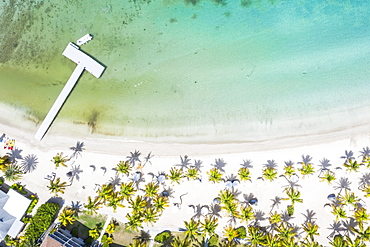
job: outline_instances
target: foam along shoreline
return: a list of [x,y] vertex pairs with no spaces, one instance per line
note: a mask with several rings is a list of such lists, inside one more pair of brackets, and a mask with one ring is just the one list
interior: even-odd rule
[[[73,201],[86,202],[87,196],[93,196],[96,188],[96,183],[102,184],[107,183],[113,179],[111,174],[102,175],[98,172],[91,174],[89,165],[95,165],[98,170],[103,166],[109,171],[134,150],[139,150],[142,154],[142,160],[150,151],[154,156],[151,160],[151,164],[147,164],[143,170],[145,174],[152,172],[156,174],[161,171],[168,172],[173,165],[180,164],[180,156],[188,155],[192,162],[199,159],[203,162],[201,170],[205,188],[216,193],[225,187],[222,183],[214,185],[207,181],[206,172],[210,170],[216,159],[221,159],[226,163],[225,170],[225,176],[236,174],[244,160],[251,160],[253,166],[251,170],[253,183],[241,185],[240,189],[245,193],[252,193],[260,200],[258,209],[267,214],[270,210],[271,200],[276,196],[284,196],[281,186],[281,181],[258,184],[256,178],[262,175],[263,166],[269,160],[274,160],[278,165],[279,175],[283,172],[284,161],[292,160],[296,163],[301,161],[301,155],[311,155],[317,172],[321,159],[328,158],[333,167],[339,166],[344,162],[340,158],[346,150],[354,150],[356,157],[362,148],[369,145],[368,126],[353,136],[355,129],[344,130],[342,139],[338,140],[338,133],[327,134],[316,143],[308,138],[303,140],[295,139],[290,140],[296,147],[283,147],[284,140],[254,144],[180,144],[119,141],[105,138],[94,138],[81,135],[58,135],[53,133],[40,142],[34,140],[32,129],[36,129],[36,125],[21,128],[19,112],[10,111],[7,113],[19,116],[5,125],[3,120],[0,125],[0,129],[10,137],[16,139],[16,148],[20,150],[23,157],[32,154],[37,157],[37,169],[33,172],[24,175],[21,183],[26,184],[28,189],[38,194],[42,203],[51,197],[46,187],[50,181],[43,179],[54,172],[64,181],[68,181],[66,174],[72,166],[79,166],[82,171],[80,179],[68,187],[63,197],[67,206]],[[327,203],[326,196],[334,191],[323,182],[319,182],[316,174],[300,181],[302,196],[305,204],[297,204],[296,212],[305,213],[308,208],[316,213],[317,222],[320,227],[320,236],[316,239],[322,243],[327,243],[326,236],[331,233],[330,227],[333,217],[322,209],[323,204]],[[157,229],[170,229],[183,226],[183,220],[190,220],[185,208],[174,217],[170,209],[166,210],[154,228],[149,228],[154,235]],[[188,190],[190,196],[184,198],[184,205],[204,203],[210,203],[209,198],[203,197],[197,184],[184,182],[179,186],[173,186],[177,196]],[[68,163],[69,168],[62,167],[55,169],[53,164],[50,160],[58,153],[63,152],[66,156],[72,153],[69,147],[74,146],[77,140],[85,143],[85,149],[81,156]],[[116,214],[109,208],[104,208],[99,212],[110,214],[118,220],[124,222],[128,208],[119,209]],[[338,178],[351,176],[353,190],[357,189],[356,178],[350,174],[338,175]],[[298,226],[304,221],[304,216],[297,213],[296,218],[291,221]],[[222,232],[222,228],[227,224],[228,217],[223,217],[220,221],[218,232]],[[0,114],[6,112],[6,108],[1,108]],[[9,150],[1,150],[1,156]],[[169,202],[175,203],[178,197]],[[284,204],[277,211],[283,210]],[[301,166],[295,164],[296,169]]]
[[[30,120],[29,116],[25,111],[0,103],[0,126],[4,132],[11,133],[17,137],[34,146],[42,148],[47,147],[62,148],[71,140],[90,140],[93,144],[93,150],[99,152],[120,154],[116,149],[132,149],[133,146],[142,147],[164,155],[177,155],[181,153],[191,155],[201,155],[225,153],[240,153],[248,151],[271,150],[285,148],[292,148],[315,144],[323,144],[348,139],[354,142],[359,138],[367,138],[370,127],[370,116],[363,113],[369,111],[370,107],[365,107],[337,112],[327,116],[315,117],[294,120],[276,121],[269,125],[263,124],[253,124],[247,127],[249,131],[242,129],[233,133],[228,132],[228,129],[214,133],[213,126],[205,126],[198,128],[198,131],[188,128],[177,129],[179,133],[171,135],[169,130],[163,129],[163,136],[153,137],[139,137],[146,136],[145,130],[139,128],[135,129],[127,129],[126,133],[135,133],[140,136],[131,136],[127,134],[127,137],[95,134],[91,134],[88,125],[73,124],[60,119],[54,122],[43,141],[39,142],[29,138],[35,134],[39,124]],[[199,136],[194,135],[198,132]]]

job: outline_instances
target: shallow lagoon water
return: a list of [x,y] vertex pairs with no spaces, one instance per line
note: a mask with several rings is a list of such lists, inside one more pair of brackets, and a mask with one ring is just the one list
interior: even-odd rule
[[[203,136],[217,141],[218,135],[230,135],[229,141],[236,141],[234,133],[250,134],[257,125],[272,126],[281,120],[301,119],[370,106],[369,91],[370,34],[368,14],[370,9],[366,1],[348,1],[341,3],[334,1],[234,1],[177,1],[173,0],[151,1],[68,1],[6,1],[0,3],[0,34],[3,38],[0,42],[0,85],[2,92],[1,101],[25,110],[32,120],[39,123],[44,117],[75,67],[73,63],[61,55],[68,42],[76,40],[87,33],[91,33],[95,38],[81,48],[107,66],[107,70],[101,78],[97,79],[85,72],[67,101],[56,120],[86,125],[91,132],[137,139],[171,136]],[[269,134],[261,132],[261,136]]]

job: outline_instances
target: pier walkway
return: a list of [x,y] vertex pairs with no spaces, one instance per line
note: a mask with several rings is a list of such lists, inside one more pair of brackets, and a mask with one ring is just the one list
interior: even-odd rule
[[63,55],[78,64],[77,66],[59,95],[42,123],[34,137],[38,140],[41,140],[49,128],[56,116],[60,110],[66,99],[74,87],[84,70],[86,70],[98,78],[101,76],[105,69],[105,67],[86,54],[80,50],[78,46],[74,45],[73,43],[69,43],[66,49],[64,50]]

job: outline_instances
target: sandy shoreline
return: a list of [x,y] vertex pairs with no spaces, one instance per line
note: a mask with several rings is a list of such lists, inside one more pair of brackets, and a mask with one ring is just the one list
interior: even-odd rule
[[[300,147],[308,145],[324,144],[349,139],[350,145],[361,146],[356,142],[363,139],[368,140],[370,136],[370,117],[363,113],[370,110],[366,107],[338,112],[327,116],[273,122],[269,125],[263,124],[253,124],[255,128],[248,132],[244,129],[239,133],[209,133],[207,137],[200,137],[194,136],[194,131],[190,130],[178,135],[163,135],[155,138],[151,137],[130,139],[119,136],[111,136],[96,134],[92,134],[88,126],[68,123],[57,118],[41,142],[36,141],[33,136],[40,124],[30,120],[29,115],[21,110],[4,104],[0,104],[0,126],[2,131],[21,139],[32,146],[41,149],[47,147],[62,148],[69,144],[71,139],[89,142],[90,150],[97,152],[113,154],[119,154],[125,151],[134,149],[147,150],[165,156],[176,156],[183,154],[201,156],[211,154],[222,154],[251,152]],[[215,126],[199,126],[200,132],[207,133],[207,128],[213,130]],[[139,130],[132,129],[132,134]]]

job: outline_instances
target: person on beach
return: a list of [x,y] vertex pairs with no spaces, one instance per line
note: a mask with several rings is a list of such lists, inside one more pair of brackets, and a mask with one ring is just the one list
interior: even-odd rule
[[0,142],[4,142],[2,141],[4,140],[6,136],[4,132],[0,138]]

